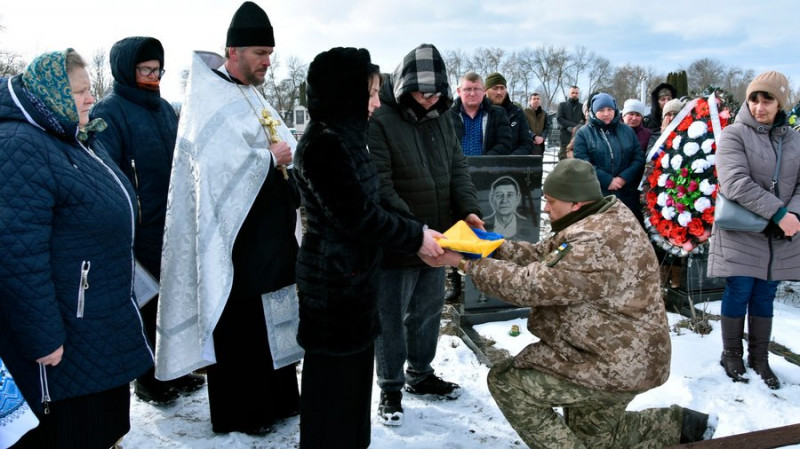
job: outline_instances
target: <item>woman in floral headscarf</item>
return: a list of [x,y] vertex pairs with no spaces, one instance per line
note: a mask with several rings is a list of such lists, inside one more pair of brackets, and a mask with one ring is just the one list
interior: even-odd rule
[[0,356],[14,375],[16,382],[41,424],[23,437],[14,447],[109,448],[129,430],[129,382],[152,366],[152,351],[146,340],[132,287],[133,269],[132,245],[136,210],[131,186],[103,149],[93,144],[93,135],[106,127],[102,120],[89,121],[89,109],[94,102],[84,61],[74,50],[47,53],[35,58],[23,74],[0,80],[0,293]]

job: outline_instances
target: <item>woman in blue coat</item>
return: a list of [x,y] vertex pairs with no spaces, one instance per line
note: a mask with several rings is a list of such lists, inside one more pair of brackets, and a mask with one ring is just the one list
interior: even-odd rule
[[[164,65],[164,51],[161,42],[153,37],[135,36],[125,38],[115,43],[110,52],[111,71],[114,78],[113,91],[92,107],[90,118],[102,118],[109,127],[95,137],[123,172],[134,187],[139,210],[135,240],[135,258],[155,278],[160,278],[161,257],[172,157],[176,142],[178,119],[172,107],[160,94],[160,83]],[[196,390],[204,384],[204,377],[193,373],[167,382],[156,380],[152,369],[134,382],[134,392],[141,400],[162,404],[171,403],[180,393]],[[158,296],[140,308],[149,341],[155,345]]]
[[576,134],[574,146],[574,157],[588,161],[595,167],[603,195],[613,194],[621,200],[634,214],[641,224],[643,220],[642,208],[639,203],[639,193],[638,188],[643,172],[645,159],[634,130],[623,123],[614,98],[605,93],[599,93],[592,97],[590,106],[591,112],[588,124],[580,128]]
[[47,53],[35,58],[23,74],[0,80],[0,354],[41,424],[22,438],[17,447],[109,448],[129,430],[129,382],[152,366],[152,351],[146,340],[132,286],[134,268],[132,250],[136,211],[131,186],[103,149],[93,144],[94,133],[106,127],[103,121],[89,121],[89,109],[94,102],[84,61],[72,49],[62,52]]

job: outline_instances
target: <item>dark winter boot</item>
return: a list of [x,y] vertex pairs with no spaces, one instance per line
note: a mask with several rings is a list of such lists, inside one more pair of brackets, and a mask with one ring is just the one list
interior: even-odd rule
[[780,389],[780,383],[778,379],[771,369],[768,362],[768,349],[771,336],[772,318],[749,316],[748,331],[748,350],[747,365],[760,375],[767,386],[771,389]]
[[446,268],[446,276],[449,286],[446,290],[445,295],[445,303],[450,304],[458,303],[460,299],[461,293],[462,288],[461,287],[462,278],[455,268]]
[[680,439],[680,444],[690,443],[710,439],[713,434],[714,429],[709,426],[709,415],[687,408],[682,408],[682,425]]
[[750,380],[745,377],[745,369],[743,359],[743,345],[742,341],[744,329],[744,323],[745,317],[734,318],[725,316],[721,316],[721,323],[723,350],[720,363],[724,369],[727,376],[731,378],[734,382],[741,382],[746,383]]
[[381,423],[388,426],[401,426],[403,423],[403,409],[401,404],[402,398],[402,391],[391,391],[387,392],[381,391],[380,397],[380,401],[378,409],[378,418]]

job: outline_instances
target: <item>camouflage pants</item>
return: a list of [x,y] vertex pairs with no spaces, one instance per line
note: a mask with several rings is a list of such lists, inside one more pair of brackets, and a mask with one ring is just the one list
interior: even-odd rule
[[[682,420],[682,408],[675,405],[668,408],[650,409],[634,412],[625,411],[626,406],[636,395],[606,392],[581,386],[533,369],[518,369],[513,366],[513,357],[494,365],[488,376],[489,390],[503,414],[525,443],[532,448],[552,448],[557,449],[590,448],[594,449],[607,448],[661,448],[679,443]],[[564,417],[554,411],[552,407],[563,407]]]

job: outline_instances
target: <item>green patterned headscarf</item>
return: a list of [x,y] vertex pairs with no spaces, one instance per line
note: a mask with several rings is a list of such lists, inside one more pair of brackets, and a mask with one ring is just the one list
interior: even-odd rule
[[[72,95],[69,77],[67,71],[67,53],[75,51],[68,47],[67,51],[46,53],[36,57],[26,69],[22,77],[23,82],[38,108],[46,109],[45,115],[52,126],[59,134],[63,134],[65,130],[76,127],[80,120],[75,101]],[[96,118],[78,131],[78,139],[85,142],[88,138],[90,132],[101,132],[108,126],[102,119]]]
[[80,120],[72,93],[66,67],[66,51],[59,51],[42,54],[33,60],[26,69],[22,77],[25,87],[36,97],[43,102],[49,111],[53,113],[61,124],[75,124]]

